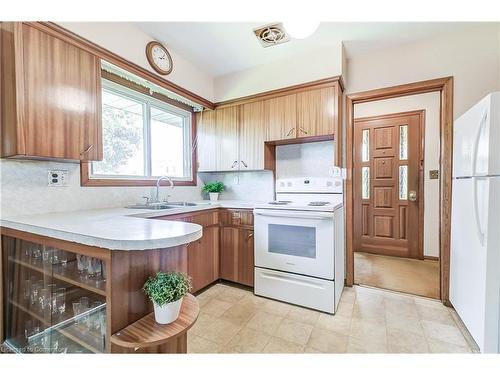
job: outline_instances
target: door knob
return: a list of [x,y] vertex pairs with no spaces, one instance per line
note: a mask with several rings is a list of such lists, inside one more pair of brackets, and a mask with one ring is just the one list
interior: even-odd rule
[[412,190],[410,191],[409,192],[408,197],[410,201],[416,201],[417,199],[417,195],[416,191]]

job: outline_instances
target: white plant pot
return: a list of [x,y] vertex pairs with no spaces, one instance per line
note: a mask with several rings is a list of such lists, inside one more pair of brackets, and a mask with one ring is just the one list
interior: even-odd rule
[[209,193],[210,201],[218,201],[219,195],[219,193]]
[[162,324],[168,324],[174,322],[178,318],[183,298],[182,298],[174,302],[168,303],[162,306],[159,306],[155,303],[153,303],[154,307],[155,319],[157,323]]

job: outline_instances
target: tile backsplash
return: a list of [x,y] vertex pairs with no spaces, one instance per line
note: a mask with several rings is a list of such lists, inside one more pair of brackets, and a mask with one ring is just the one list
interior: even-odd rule
[[222,181],[226,187],[226,190],[221,194],[220,199],[229,200],[269,201],[274,199],[274,182],[272,172],[268,171],[247,171],[243,172],[207,172],[199,173],[199,179],[205,183],[213,181]]
[[276,170],[277,178],[312,177],[328,177],[330,168],[334,162],[334,145],[333,141],[325,141],[321,142],[308,143],[277,146],[276,153]]
[[[143,201],[142,196],[151,196],[153,187],[80,187],[80,165],[76,163],[66,163],[47,161],[23,161],[0,159],[0,217],[7,217],[52,212],[74,211],[99,208],[120,207]],[[196,187],[176,187],[171,193],[166,186],[161,188],[161,194],[171,194],[170,200],[183,200],[190,201],[202,199],[201,186],[200,182]],[[68,177],[67,186],[61,187],[49,187],[47,174],[49,169],[68,170]]]

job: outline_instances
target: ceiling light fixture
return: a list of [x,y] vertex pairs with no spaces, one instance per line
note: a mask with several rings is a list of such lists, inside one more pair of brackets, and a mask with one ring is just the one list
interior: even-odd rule
[[312,35],[316,31],[319,26],[320,22],[312,21],[305,21],[289,21],[283,22],[283,26],[288,34],[292,37],[296,39],[304,39]]

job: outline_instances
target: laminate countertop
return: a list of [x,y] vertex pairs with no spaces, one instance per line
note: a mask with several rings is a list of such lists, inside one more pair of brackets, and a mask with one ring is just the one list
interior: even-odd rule
[[201,201],[195,206],[190,206],[161,210],[119,208],[99,209],[58,213],[51,213],[1,218],[0,225],[3,227],[81,244],[115,250],[146,250],[173,247],[193,242],[202,236],[202,227],[197,224],[177,221],[159,220],[151,220],[151,218],[217,208],[237,208],[252,209],[256,202],[240,201]]

